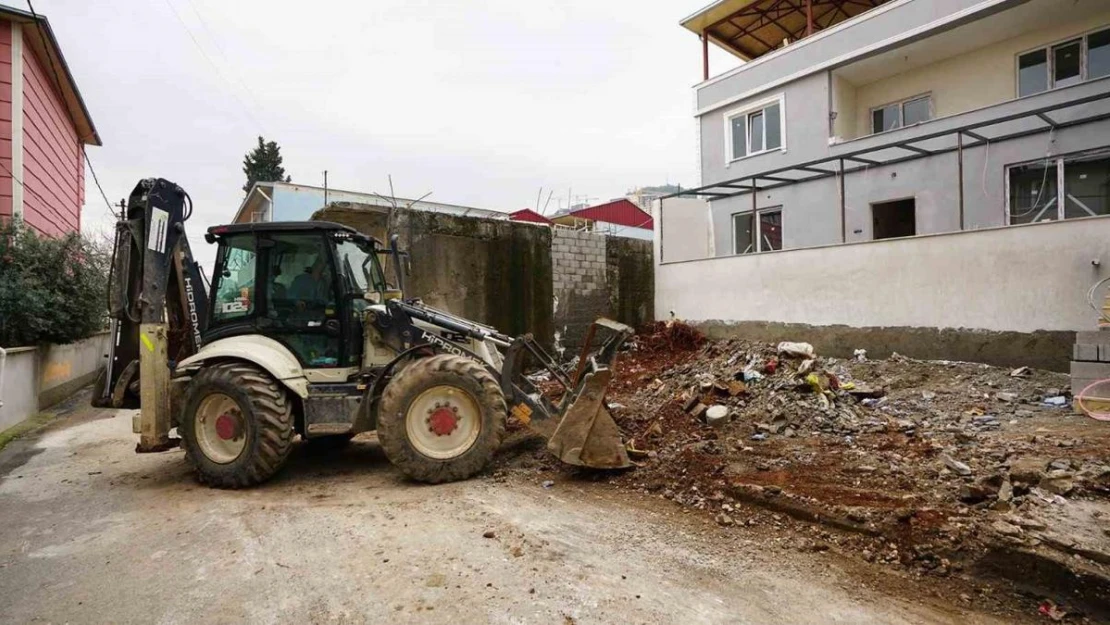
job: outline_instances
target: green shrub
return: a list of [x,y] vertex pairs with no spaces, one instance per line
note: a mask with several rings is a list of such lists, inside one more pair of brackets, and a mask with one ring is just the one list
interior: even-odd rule
[[40,236],[28,227],[3,223],[0,227],[0,346],[11,347],[49,343],[64,344],[84,339],[105,328],[107,323],[106,306],[107,272],[111,256],[104,245],[98,245],[78,234],[55,238]]

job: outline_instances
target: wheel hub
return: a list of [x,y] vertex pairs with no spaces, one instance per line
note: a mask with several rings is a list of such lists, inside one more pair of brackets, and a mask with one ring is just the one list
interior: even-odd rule
[[451,384],[439,384],[426,389],[411,401],[405,416],[406,435],[414,450],[427,457],[438,460],[450,460],[465,454],[474,444],[481,432],[482,418],[481,408],[473,395],[465,389]]
[[433,410],[432,414],[428,417],[427,422],[429,426],[429,431],[433,433],[437,436],[448,436],[458,428],[459,418],[457,415],[457,409],[447,405],[443,405]]
[[197,408],[193,419],[194,435],[201,453],[209,460],[218,464],[226,464],[232,462],[242,454],[246,447],[246,436],[249,425],[242,409],[236,401],[224,393],[215,392],[205,396]]
[[234,415],[227,413],[223,413],[217,419],[215,425],[216,432],[220,439],[227,441],[233,440],[239,436],[240,427],[239,426],[239,421]]

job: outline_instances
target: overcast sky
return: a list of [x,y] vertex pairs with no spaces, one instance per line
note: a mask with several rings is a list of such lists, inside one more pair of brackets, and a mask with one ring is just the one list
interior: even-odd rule
[[[118,203],[142,177],[161,176],[182,185],[194,199],[197,211],[188,228],[199,259],[209,268],[214,253],[199,235],[205,227],[230,220],[243,197],[242,157],[260,134],[281,144],[286,170],[296,182],[320,185],[326,168],[332,188],[386,193],[391,173],[399,196],[416,197],[431,191],[430,200],[508,211],[534,206],[539,189],[556,191],[548,210],[565,203],[568,190],[593,202],[618,197],[636,186],[670,183],[695,184],[697,151],[691,86],[701,78],[700,42],[677,21],[700,8],[705,0],[658,2],[598,0],[445,2],[403,0],[290,2],[197,0],[33,0],[37,11],[48,16],[104,143],[87,151],[110,200]],[[90,177],[83,219],[86,230],[110,230],[108,212]],[[713,53],[713,74],[734,64],[723,52]]]

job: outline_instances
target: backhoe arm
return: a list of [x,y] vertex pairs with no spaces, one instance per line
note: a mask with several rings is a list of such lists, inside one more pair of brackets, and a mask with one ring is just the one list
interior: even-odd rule
[[200,348],[207,319],[208,300],[207,291],[199,265],[194,261],[184,226],[192,211],[191,200],[182,188],[164,179],[145,179],[139,183],[129,197],[126,212],[117,223],[108,295],[112,338],[104,385],[98,388],[93,400],[94,406],[141,407],[139,451],[157,451],[174,445],[169,438],[171,408],[170,375],[172,363],[196,352]]

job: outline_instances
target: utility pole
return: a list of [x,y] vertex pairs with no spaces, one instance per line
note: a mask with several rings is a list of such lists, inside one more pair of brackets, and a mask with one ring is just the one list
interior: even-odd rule
[[323,173],[324,191],[324,203],[325,209],[328,205],[328,171],[324,169]]

